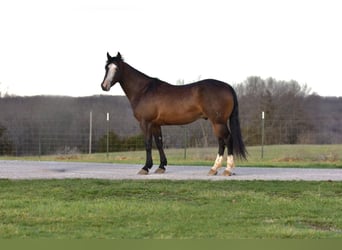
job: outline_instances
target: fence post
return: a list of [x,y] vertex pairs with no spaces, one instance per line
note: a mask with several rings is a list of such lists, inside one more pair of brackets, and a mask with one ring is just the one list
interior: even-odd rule
[[42,150],[41,147],[41,138],[40,133],[39,131],[38,138],[38,148],[39,158],[39,162],[41,159]]
[[93,153],[92,152],[92,111],[90,111],[89,127],[89,154]]
[[184,160],[186,160],[187,156],[187,129],[185,125],[184,127]]
[[106,152],[107,150],[106,156],[108,160],[109,154],[109,114],[107,111],[107,120],[106,118],[107,122],[107,145]]
[[262,111],[262,115],[261,119],[262,117],[261,124],[261,131],[262,129],[261,134],[261,159],[263,159],[264,153],[264,127],[265,119],[265,115],[264,111]]

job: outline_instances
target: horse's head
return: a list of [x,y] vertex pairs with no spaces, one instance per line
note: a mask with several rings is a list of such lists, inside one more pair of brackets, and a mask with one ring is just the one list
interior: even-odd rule
[[109,91],[112,86],[117,82],[120,80],[120,65],[123,60],[119,51],[116,57],[111,57],[109,53],[107,51],[107,60],[105,68],[106,71],[104,79],[101,85],[102,89],[105,91]]

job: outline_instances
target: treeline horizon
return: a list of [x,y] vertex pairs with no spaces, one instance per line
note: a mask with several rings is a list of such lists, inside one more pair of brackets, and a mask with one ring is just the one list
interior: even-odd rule
[[[141,140],[139,125],[133,115],[129,102],[125,96],[93,95],[95,96],[77,97],[44,95],[32,96],[15,96],[7,94],[0,96],[0,155],[9,154],[21,155],[26,154],[51,154],[61,152],[78,152],[85,153],[89,151],[90,112],[92,112],[92,131],[91,136],[92,146],[92,152],[101,152],[105,151],[104,138],[110,131],[112,139],[112,144],[122,142],[128,145],[128,150],[138,150],[143,144],[136,142],[136,146],[130,146],[125,142],[132,142],[134,138]],[[242,133],[246,145],[259,145],[261,141],[261,112],[265,112],[265,144],[342,144],[342,97],[323,97],[311,92],[307,85],[302,85],[295,81],[279,81],[273,78],[248,77],[243,83],[233,85],[239,99],[239,111]],[[217,142],[213,134],[210,121],[199,120],[191,124],[184,126],[166,126],[162,127],[165,147],[183,147],[185,143],[190,147],[201,147],[216,146]],[[110,150],[118,148],[122,151],[126,148],[111,145]],[[110,120],[106,120],[108,112]]]

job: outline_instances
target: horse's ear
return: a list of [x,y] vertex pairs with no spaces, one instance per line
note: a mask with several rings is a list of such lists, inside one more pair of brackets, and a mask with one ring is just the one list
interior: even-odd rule
[[111,58],[110,54],[107,52],[107,59],[110,60]]
[[116,59],[122,60],[122,56],[121,56],[120,52],[118,52],[116,57],[118,58]]

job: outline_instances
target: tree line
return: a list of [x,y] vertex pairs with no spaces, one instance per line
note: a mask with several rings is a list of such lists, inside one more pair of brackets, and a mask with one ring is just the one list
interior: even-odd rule
[[[107,148],[107,135],[110,143],[109,151],[137,150],[143,148],[143,141],[138,123],[134,118],[129,102],[125,96],[101,96],[79,97],[53,96],[41,96],[25,97],[2,95],[0,99],[0,155],[9,154],[44,154],[78,152],[89,152],[90,110],[92,114],[91,134],[92,152],[104,152]],[[295,81],[279,81],[273,78],[263,79],[259,77],[249,77],[243,82],[233,86],[237,93],[239,101],[240,120],[244,139],[247,145],[258,145],[261,141],[261,112],[265,112],[265,144],[271,144],[334,144],[342,142],[342,97],[322,97],[311,92],[309,86],[301,85]],[[164,141],[165,147],[183,147],[185,143],[190,147],[216,146],[216,141],[209,121],[200,120],[185,126],[175,126],[163,127]],[[107,122],[107,113],[109,113],[110,120]]]
[[310,88],[306,85],[301,85],[296,81],[278,81],[272,78],[264,79],[257,77],[249,77],[246,81],[235,86],[236,91],[239,97],[241,119],[243,132],[246,137],[247,144],[252,145],[259,144],[261,135],[260,122],[260,115],[263,110],[265,112],[266,136],[266,144],[334,144],[342,142],[342,115],[342,97],[323,97],[311,92]]

